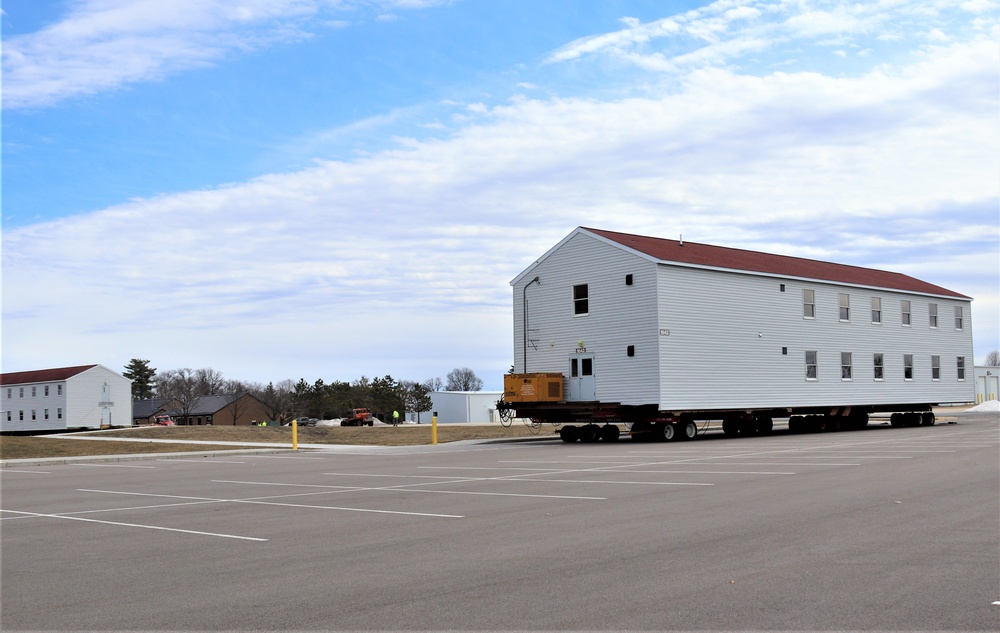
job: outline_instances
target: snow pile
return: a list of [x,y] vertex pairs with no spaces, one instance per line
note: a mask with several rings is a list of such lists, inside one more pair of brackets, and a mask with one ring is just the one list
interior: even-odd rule
[[1000,401],[996,400],[989,400],[965,410],[965,413],[979,413],[1000,412]]

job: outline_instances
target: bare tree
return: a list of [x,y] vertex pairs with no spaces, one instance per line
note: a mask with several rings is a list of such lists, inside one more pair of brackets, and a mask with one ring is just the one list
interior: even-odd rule
[[233,425],[236,425],[239,418],[247,409],[249,404],[248,399],[243,396],[247,396],[250,389],[248,384],[238,380],[225,380],[222,385],[223,395],[227,403],[225,408],[231,416],[233,421]]
[[198,384],[197,388],[200,395],[220,395],[223,391],[226,382],[221,372],[210,368],[203,368],[195,371],[194,374]]
[[1000,350],[993,350],[987,354],[985,358],[985,366],[1000,366]]
[[293,415],[293,395],[295,391],[295,384],[291,379],[285,379],[276,384],[270,383],[262,388],[258,385],[251,389],[255,396],[263,403],[269,419],[282,422],[289,418]]
[[442,391],[444,384],[439,377],[435,377],[427,380],[423,383],[426,388],[430,392]]
[[446,389],[449,391],[480,391],[483,385],[483,381],[477,377],[473,370],[468,368],[456,368],[447,374],[447,385]]
[[192,409],[198,398],[202,395],[198,388],[199,384],[194,371],[189,368],[175,369],[156,374],[157,396],[170,400],[176,405],[175,412],[182,424],[188,424]]

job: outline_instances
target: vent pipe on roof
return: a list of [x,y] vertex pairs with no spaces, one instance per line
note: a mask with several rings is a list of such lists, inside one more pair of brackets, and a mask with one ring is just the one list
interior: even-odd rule
[[684,243],[683,242],[683,236],[684,235],[680,234],[679,245],[683,247]]

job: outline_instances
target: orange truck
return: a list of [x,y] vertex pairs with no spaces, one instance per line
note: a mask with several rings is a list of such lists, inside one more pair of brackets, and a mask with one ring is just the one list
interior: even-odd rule
[[343,426],[373,426],[374,422],[371,412],[368,408],[354,408],[348,417],[342,418],[340,425]]

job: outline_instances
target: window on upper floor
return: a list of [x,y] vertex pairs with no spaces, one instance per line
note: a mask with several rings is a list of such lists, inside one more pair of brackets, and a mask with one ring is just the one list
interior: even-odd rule
[[913,354],[903,354],[904,376],[904,380],[913,380]]
[[878,297],[871,297],[871,318],[873,324],[880,324],[882,320],[881,305],[881,299]]
[[940,356],[936,355],[931,355],[931,376],[932,380],[936,381],[940,381]]
[[44,393],[44,396],[49,396],[49,385],[45,385],[43,389]]
[[573,285],[573,295],[574,315],[585,315],[589,314],[589,288],[587,284]]
[[34,398],[37,396],[37,388],[36,386],[32,386],[31,389],[31,397]]
[[902,325],[907,326],[911,325],[911,302],[908,300],[901,300],[900,304],[901,310],[901,321]]
[[884,380],[884,357],[882,353],[875,353],[873,356],[873,362],[874,378],[876,381],[880,381]]
[[818,355],[816,351],[805,351],[805,374],[807,380],[816,380],[818,377],[818,361],[817,357]]
[[850,321],[850,303],[849,294],[845,293],[841,293],[838,295],[839,311],[839,321]]
[[12,398],[12,388],[8,388],[7,391],[7,397],[8,399]]
[[842,380],[852,380],[852,352],[841,352]]
[[62,384],[58,384],[60,385],[57,385],[57,395],[62,395],[63,391],[63,387]]
[[938,314],[937,307],[938,307],[936,303],[931,303],[928,305],[929,327],[934,328],[938,328]]
[[811,289],[805,289],[802,291],[803,301],[803,318],[815,318],[815,291]]
[[963,310],[962,306],[955,306],[954,308],[955,330],[963,330]]
[[957,376],[958,380],[963,381],[966,379],[965,374],[965,357],[957,357]]
[[23,398],[24,396],[24,389],[23,387],[19,387],[19,398]]

